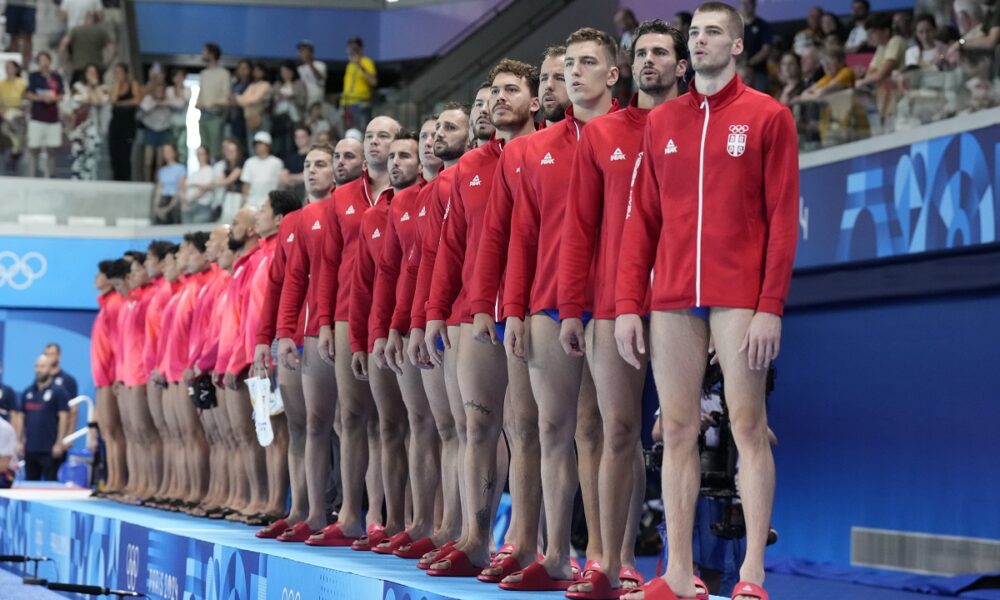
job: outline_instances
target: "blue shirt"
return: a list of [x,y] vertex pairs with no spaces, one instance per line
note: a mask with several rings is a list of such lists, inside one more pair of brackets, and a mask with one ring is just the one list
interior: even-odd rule
[[172,165],[165,165],[158,170],[158,179],[162,186],[162,195],[171,197],[177,195],[178,185],[181,177],[186,175],[186,167],[178,162]]
[[55,376],[53,380],[54,385],[62,387],[67,393],[68,399],[71,400],[78,395],[78,385],[75,378],[60,368],[60,371]]
[[51,384],[46,389],[39,389],[36,383],[26,389],[22,395],[19,410],[24,413],[24,422],[25,452],[49,454],[56,441],[58,434],[59,413],[68,411],[68,403],[69,399],[66,392],[62,387]]
[[18,399],[16,394],[12,388],[6,385],[0,384],[0,418],[1,418],[9,422],[11,421],[11,412],[16,411],[18,407]]
[[[38,95],[50,94],[54,96],[60,96],[64,94],[64,88],[61,76],[57,73],[50,73],[47,77],[38,71],[30,73],[28,80],[27,90]],[[59,111],[58,104],[33,101],[31,105],[30,116],[32,120],[49,123],[57,123],[59,119]]]

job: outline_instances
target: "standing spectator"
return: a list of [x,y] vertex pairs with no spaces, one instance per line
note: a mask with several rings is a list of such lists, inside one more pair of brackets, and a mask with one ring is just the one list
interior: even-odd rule
[[190,90],[185,86],[186,73],[181,69],[175,69],[171,75],[171,85],[166,90],[166,101],[171,111],[171,139],[178,151],[178,163],[187,164],[187,113],[190,101]]
[[284,167],[282,171],[280,180],[282,185],[290,190],[300,198],[304,198],[305,191],[304,182],[304,161],[311,145],[311,132],[307,126],[301,125],[295,128],[294,135],[295,152],[286,156],[284,160]]
[[781,56],[778,79],[781,85],[780,92],[776,98],[783,104],[788,105],[806,89],[802,76],[800,61],[797,55],[793,52],[787,52]]
[[222,146],[222,158],[213,166],[214,174],[213,186],[216,190],[221,191],[222,196],[221,205],[222,209],[220,219],[224,223],[230,223],[233,217],[243,202],[242,184],[241,180],[243,160],[241,147],[236,140],[230,137],[225,139]]
[[936,64],[938,57],[938,52],[935,42],[937,31],[936,23],[934,17],[929,14],[922,14],[915,19],[915,45],[907,49],[904,60],[905,68],[925,68],[932,67]]
[[321,105],[313,105],[308,112],[308,117],[305,124],[313,133],[314,143],[321,143],[320,136],[324,134],[329,134],[332,129],[330,122],[324,117]]
[[773,41],[773,35],[771,25],[756,15],[756,0],[742,0],[742,12],[745,24],[744,39],[744,54],[747,58],[747,65],[753,71],[753,80],[745,82],[756,90],[767,93],[769,84],[768,67],[767,63]]
[[13,426],[5,419],[0,419],[0,489],[4,489],[12,487],[16,473],[17,455],[17,434]]
[[29,66],[32,54],[32,37],[36,28],[36,16],[37,0],[6,0],[6,6],[4,11],[6,32],[10,37],[10,42],[7,51],[12,52],[21,51],[22,64]]
[[308,40],[303,40],[297,45],[298,55],[301,63],[298,67],[298,73],[307,89],[307,104],[310,109],[314,105],[323,105],[326,90],[327,68],[325,63],[315,59],[315,51],[313,43]]
[[213,182],[215,178],[215,171],[211,163],[207,150],[203,145],[196,149],[196,155],[198,162],[198,169],[189,175],[186,179],[186,186],[182,206],[181,219],[183,223],[187,224],[215,222],[218,218],[218,214],[215,189]]
[[25,136],[24,94],[27,86],[27,81],[21,76],[22,71],[18,61],[12,60],[5,63],[5,79],[0,82],[0,152],[10,152],[9,161],[10,172],[16,172],[17,166],[24,148]]
[[247,132],[247,147],[250,147],[256,134],[262,131],[269,131],[270,125],[267,110],[269,106],[271,93],[271,84],[268,80],[267,68],[260,62],[254,62],[251,69],[252,79],[244,92],[234,97],[235,103],[242,108]]
[[100,120],[104,107],[108,102],[108,91],[101,82],[99,70],[96,65],[91,64],[84,69],[82,80],[73,84],[73,123],[69,134],[71,157],[71,170],[73,179],[97,181],[100,155],[103,137],[101,131]]
[[[0,382],[0,419],[9,422],[12,420],[13,414],[17,409],[17,396],[12,387]],[[0,367],[0,376],[4,372]]]
[[244,59],[239,61],[235,70],[235,76],[231,85],[231,96],[229,100],[230,104],[227,115],[227,123],[229,127],[227,135],[237,139],[241,149],[245,154],[247,149],[247,132],[243,109],[235,102],[234,98],[245,92],[252,80],[251,75],[252,68],[250,61]]
[[71,82],[75,83],[83,78],[83,71],[90,64],[96,65],[103,77],[104,68],[112,59],[116,50],[106,29],[97,24],[97,13],[90,12],[85,15],[84,23],[73,28],[65,35],[60,43],[60,52],[64,54],[68,52],[71,69]]
[[185,188],[186,167],[177,162],[177,152],[175,147],[169,142],[162,146],[162,153],[165,164],[158,169],[154,197],[154,223],[160,225],[180,223],[182,192]]
[[55,170],[55,159],[54,152],[47,152],[59,148],[62,144],[62,129],[60,121],[58,104],[62,100],[65,90],[62,77],[51,70],[51,55],[46,51],[40,51],[37,58],[39,70],[30,74],[25,94],[26,98],[31,101],[30,117],[27,130],[28,148],[31,154],[28,171],[29,177],[35,177],[40,153],[44,149],[48,155],[47,165],[44,174],[48,178]]
[[279,68],[279,80],[273,88],[273,106],[271,133],[274,140],[274,154],[284,159],[294,151],[294,137],[296,127],[305,120],[308,98],[305,84],[300,78],[294,64],[290,61],[286,61]]
[[230,96],[230,76],[229,71],[220,65],[221,49],[217,44],[210,42],[205,44],[202,57],[207,67],[200,74],[200,89],[196,106],[201,111],[199,126],[202,144],[208,148],[211,155],[215,157],[220,155],[224,123]]
[[69,433],[68,410],[69,397],[64,389],[53,384],[51,361],[43,355],[37,358],[35,364],[35,382],[22,395],[14,425],[17,433],[18,445],[18,454],[24,456],[25,462],[26,479],[55,481],[57,477],[58,465],[67,450],[61,439]]
[[874,47],[869,44],[867,33],[867,22],[870,16],[870,4],[868,0],[855,0],[852,2],[851,17],[849,23],[850,30],[845,45],[845,51],[847,54],[864,52],[871,52]]
[[136,129],[138,106],[142,97],[140,84],[130,77],[128,65],[119,62],[114,68],[114,80],[111,91],[112,114],[108,131],[110,157],[113,177],[115,181],[130,181],[132,177],[132,164],[131,159]]
[[364,131],[371,116],[371,107],[375,88],[377,84],[377,72],[375,63],[372,59],[364,55],[363,42],[360,37],[353,37],[348,40],[347,46],[348,62],[345,73],[340,101],[344,122],[344,129],[356,128]]
[[161,82],[155,82],[150,87],[149,91],[141,100],[139,117],[143,127],[143,137],[144,177],[146,181],[152,180],[152,175],[164,162],[163,147],[171,141],[172,108],[167,102],[165,85]]
[[247,159],[243,166],[240,180],[243,184],[242,189],[242,206],[260,207],[267,197],[268,192],[278,187],[279,179],[284,166],[281,160],[271,154],[272,139],[270,134],[264,131],[260,131],[253,138],[255,155]]
[[59,4],[59,8],[66,20],[67,32],[84,23],[86,17],[89,13],[93,13],[98,16],[98,21],[104,10],[103,3],[99,0],[62,0]]

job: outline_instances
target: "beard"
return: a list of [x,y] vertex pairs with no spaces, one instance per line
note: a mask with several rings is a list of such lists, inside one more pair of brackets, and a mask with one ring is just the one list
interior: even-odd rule
[[565,117],[566,107],[559,104],[557,104],[550,109],[542,109],[544,119],[551,122],[557,122],[563,120]]
[[245,246],[246,242],[246,236],[242,240],[238,240],[230,233],[227,243],[228,247],[231,251],[236,252],[240,251]]
[[465,146],[464,142],[461,146],[453,147],[447,147],[439,151],[435,148],[434,155],[444,161],[451,161],[456,160],[464,154]]

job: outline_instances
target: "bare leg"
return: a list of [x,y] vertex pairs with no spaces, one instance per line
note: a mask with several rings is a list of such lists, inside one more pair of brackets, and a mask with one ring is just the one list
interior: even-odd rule
[[586,526],[589,533],[585,555],[588,560],[599,560],[605,552],[602,540],[600,521],[601,507],[599,500],[599,489],[598,483],[602,452],[604,444],[601,414],[598,407],[596,390],[589,366],[585,363],[582,376],[577,411],[577,424],[574,438],[577,451],[579,478],[584,510]]
[[408,425],[406,411],[396,376],[391,370],[378,369],[373,358],[369,356],[368,372],[370,385],[377,411],[381,448],[381,473],[384,485],[386,509],[385,533],[391,536],[403,530],[405,526],[405,491],[408,467],[407,463],[406,444]]
[[181,383],[178,387],[179,400],[177,404],[179,418],[185,438],[184,451],[189,483],[185,499],[189,502],[199,503],[204,497],[207,490],[208,480],[208,468],[209,448],[204,430],[198,416],[198,412],[187,393],[185,384]]
[[278,377],[285,409],[288,444],[288,465],[291,488],[291,508],[287,521],[291,525],[307,518],[309,514],[309,502],[305,463],[305,456],[307,441],[307,414],[302,379],[302,372],[299,364],[289,368],[280,363],[278,370]]
[[[765,402],[765,390],[767,370],[749,370],[747,352],[739,352],[754,313],[751,309],[716,309],[710,311],[710,323],[716,349],[724,375],[724,390],[732,424],[732,430],[739,456],[740,488],[747,528],[747,551],[740,573],[740,580],[761,584],[764,580],[764,556],[767,537],[769,532],[775,485],[775,468],[769,440]],[[735,598],[749,600],[749,596],[741,596]]]
[[[571,516],[574,498],[579,480],[577,466],[574,455],[574,436],[576,431],[577,407],[584,364],[583,359],[566,356],[558,340],[560,324],[542,314],[531,317],[528,356],[528,363],[531,386],[538,404],[541,463],[542,496],[546,516],[547,544],[543,565],[551,577],[558,579],[572,579],[573,575],[569,561]],[[504,579],[508,582],[520,582],[520,573]]]
[[434,541],[438,546],[449,540],[455,540],[460,536],[462,514],[459,482],[458,459],[458,438],[453,415],[450,406],[443,368],[442,369],[422,370],[421,375],[441,446],[441,482],[442,512],[440,525],[432,536]]
[[472,563],[484,567],[490,563],[489,545],[492,538],[492,517],[497,488],[504,488],[497,469],[497,449],[503,422],[503,406],[507,380],[506,370],[495,366],[504,363],[503,347],[478,343],[473,337],[471,324],[463,324],[460,328],[459,348],[457,364],[460,391],[465,411],[467,438],[463,474],[467,493],[466,537],[459,549],[466,553]]
[[[368,384],[357,380],[352,373],[348,325],[344,322],[337,322],[334,326],[336,375],[340,417],[341,469],[343,484],[343,502],[339,515],[338,525],[345,536],[360,537],[365,534],[362,518],[362,502],[364,493],[365,477],[369,462],[368,423],[373,416],[374,404]],[[324,488],[328,473],[324,473]]]
[[428,398],[421,376],[421,371],[404,360],[403,373],[398,380],[406,410],[410,430],[408,451],[409,479],[411,490],[413,516],[407,532],[411,539],[417,540],[433,533],[435,521],[435,500],[441,484],[440,449],[440,441]]
[[126,446],[117,399],[112,388],[107,388],[106,402],[100,403],[104,410],[99,412],[101,419],[101,433],[104,438],[108,455],[109,471],[109,491],[116,492],[122,491],[126,487],[127,479]]
[[241,384],[238,390],[226,389],[226,410],[236,447],[234,464],[237,468],[236,488],[232,503],[232,508],[243,514],[250,514],[257,510],[251,479],[253,475],[253,461],[248,449],[250,443],[256,444],[256,440],[249,438],[255,434],[248,430],[251,409],[249,396],[245,386]]
[[453,416],[458,444],[458,452],[456,458],[456,468],[461,504],[461,529],[458,541],[460,546],[465,540],[468,533],[467,528],[470,516],[469,492],[463,476],[467,441],[467,426],[465,412],[458,380],[458,363],[459,349],[461,345],[459,326],[448,326],[448,332],[451,343],[451,349],[446,349],[443,356],[444,364],[443,368],[449,406]]
[[129,475],[128,482],[123,491],[128,496],[135,497],[142,477],[141,471],[137,464],[138,454],[136,449],[138,440],[133,425],[130,413],[130,409],[134,396],[131,388],[122,386],[119,390],[116,399],[121,425],[121,429],[125,447],[126,468]]
[[146,398],[148,402],[148,411],[154,427],[157,441],[150,449],[152,455],[151,460],[152,466],[151,475],[153,487],[153,497],[162,498],[166,490],[167,478],[165,474],[165,455],[168,451],[170,443],[169,432],[165,421],[163,405],[163,399],[164,391],[162,387],[151,381],[146,384],[147,391]]
[[139,438],[140,467],[143,473],[143,485],[139,491],[139,495],[144,498],[149,498],[153,496],[159,483],[159,476],[155,458],[160,452],[161,442],[151,415],[147,395],[147,385],[132,387],[133,399],[133,414]]
[[[695,597],[696,590],[693,579],[692,536],[695,507],[700,486],[700,468],[697,441],[700,430],[700,393],[707,361],[708,329],[706,322],[687,311],[652,312],[650,326],[651,363],[659,395],[664,445],[662,481],[669,552],[667,568],[664,578],[674,594],[680,597]],[[630,599],[643,598],[643,592],[638,591],[626,596]]]
[[307,494],[308,514],[304,517],[310,530],[321,530],[327,523],[325,511],[325,494],[330,471],[330,442],[338,399],[338,385],[335,369],[320,358],[316,338],[309,337],[304,339],[301,369],[302,392],[304,398],[306,417],[305,421],[306,435],[304,447],[304,466]]
[[383,524],[383,508],[386,498],[386,494],[382,470],[382,446],[379,419],[372,404],[372,413],[367,424],[367,437],[369,461],[365,476],[366,488],[368,503],[368,510],[366,516],[366,530],[369,526]]
[[269,515],[280,517],[286,515],[286,497],[289,486],[288,455],[289,438],[285,415],[283,413],[271,417],[274,438],[271,444],[265,448],[265,453],[267,468],[268,491],[267,502],[264,512]]

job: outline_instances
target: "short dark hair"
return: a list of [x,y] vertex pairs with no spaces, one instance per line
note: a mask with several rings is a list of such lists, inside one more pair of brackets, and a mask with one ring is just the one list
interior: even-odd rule
[[745,24],[741,15],[737,10],[728,4],[721,2],[712,1],[704,3],[695,10],[695,14],[701,13],[712,12],[722,13],[726,16],[730,29],[730,33],[734,39],[740,38],[744,38],[744,32]]
[[51,342],[47,344],[46,345],[44,349],[47,350],[50,348],[54,348],[57,352],[61,354],[61,347],[59,343],[55,342]]
[[198,252],[202,253],[206,252],[207,244],[211,233],[204,231],[196,231],[184,234],[183,239],[186,242],[190,243]]
[[296,66],[294,62],[290,60],[284,60],[280,65],[281,68],[285,68],[291,71],[292,75],[292,81],[295,81],[299,79],[299,75]]
[[471,108],[469,104],[456,101],[450,101],[445,103],[441,110],[441,113],[451,110],[460,110],[467,116],[471,116]]
[[169,247],[176,246],[173,242],[165,240],[155,240],[148,245],[147,254],[155,256],[159,259],[163,259],[169,251]]
[[109,273],[110,273],[114,260],[110,259],[99,261],[98,266],[98,271],[103,274],[107,277],[110,277]]
[[294,129],[294,131],[296,131],[300,130],[304,131],[310,136],[312,135],[312,131],[310,127],[306,124],[305,123],[301,123],[297,125],[296,125]]
[[144,265],[146,258],[146,253],[141,251],[135,250],[129,250],[124,253],[124,256],[132,259],[132,262],[136,262],[140,264],[140,265]]
[[439,116],[439,114],[437,113],[432,113],[423,117],[420,122],[421,124],[422,125],[428,121],[435,121],[435,123]]
[[301,199],[290,191],[280,189],[269,191],[268,196],[273,214],[284,216],[302,207],[302,203]]
[[933,27],[937,27],[936,19],[932,14],[926,13],[921,13],[915,17],[914,22],[914,26],[922,22],[927,22]]
[[870,4],[869,0],[853,0],[852,4],[857,3],[859,3],[865,6],[866,10],[870,10]]
[[207,51],[215,60],[219,60],[222,56],[222,52],[220,46],[213,42],[207,42],[204,46],[205,51]]
[[112,261],[107,274],[108,278],[125,278],[131,269],[130,263],[123,258],[119,258]]
[[488,77],[491,85],[499,74],[510,74],[522,79],[526,82],[531,96],[533,97],[538,95],[539,81],[539,71],[535,66],[509,58],[504,58],[491,69]]
[[6,64],[11,64],[15,70],[15,77],[20,77],[22,73],[22,68],[20,64],[17,60],[9,60]]
[[642,21],[633,31],[632,40],[632,45],[629,50],[631,59],[634,60],[636,46],[641,36],[648,34],[661,34],[671,37],[674,47],[674,54],[678,60],[688,60],[688,49],[681,31],[660,19]]
[[347,45],[354,45],[358,47],[363,49],[364,45],[363,40],[360,36],[353,36],[347,39]]
[[883,13],[878,13],[870,16],[865,20],[865,24],[864,26],[866,31],[875,29],[876,30],[892,30],[892,21],[890,15]]
[[577,30],[568,36],[565,43],[567,47],[573,44],[587,42],[593,42],[599,45],[605,50],[610,66],[617,66],[617,61],[618,45],[614,38],[606,32],[590,27],[584,27]]
[[413,130],[401,129],[395,136],[393,141],[404,140],[411,140],[419,143],[419,132]]
[[491,80],[485,80],[480,82],[477,92],[480,91],[484,89],[489,89],[493,86]]

